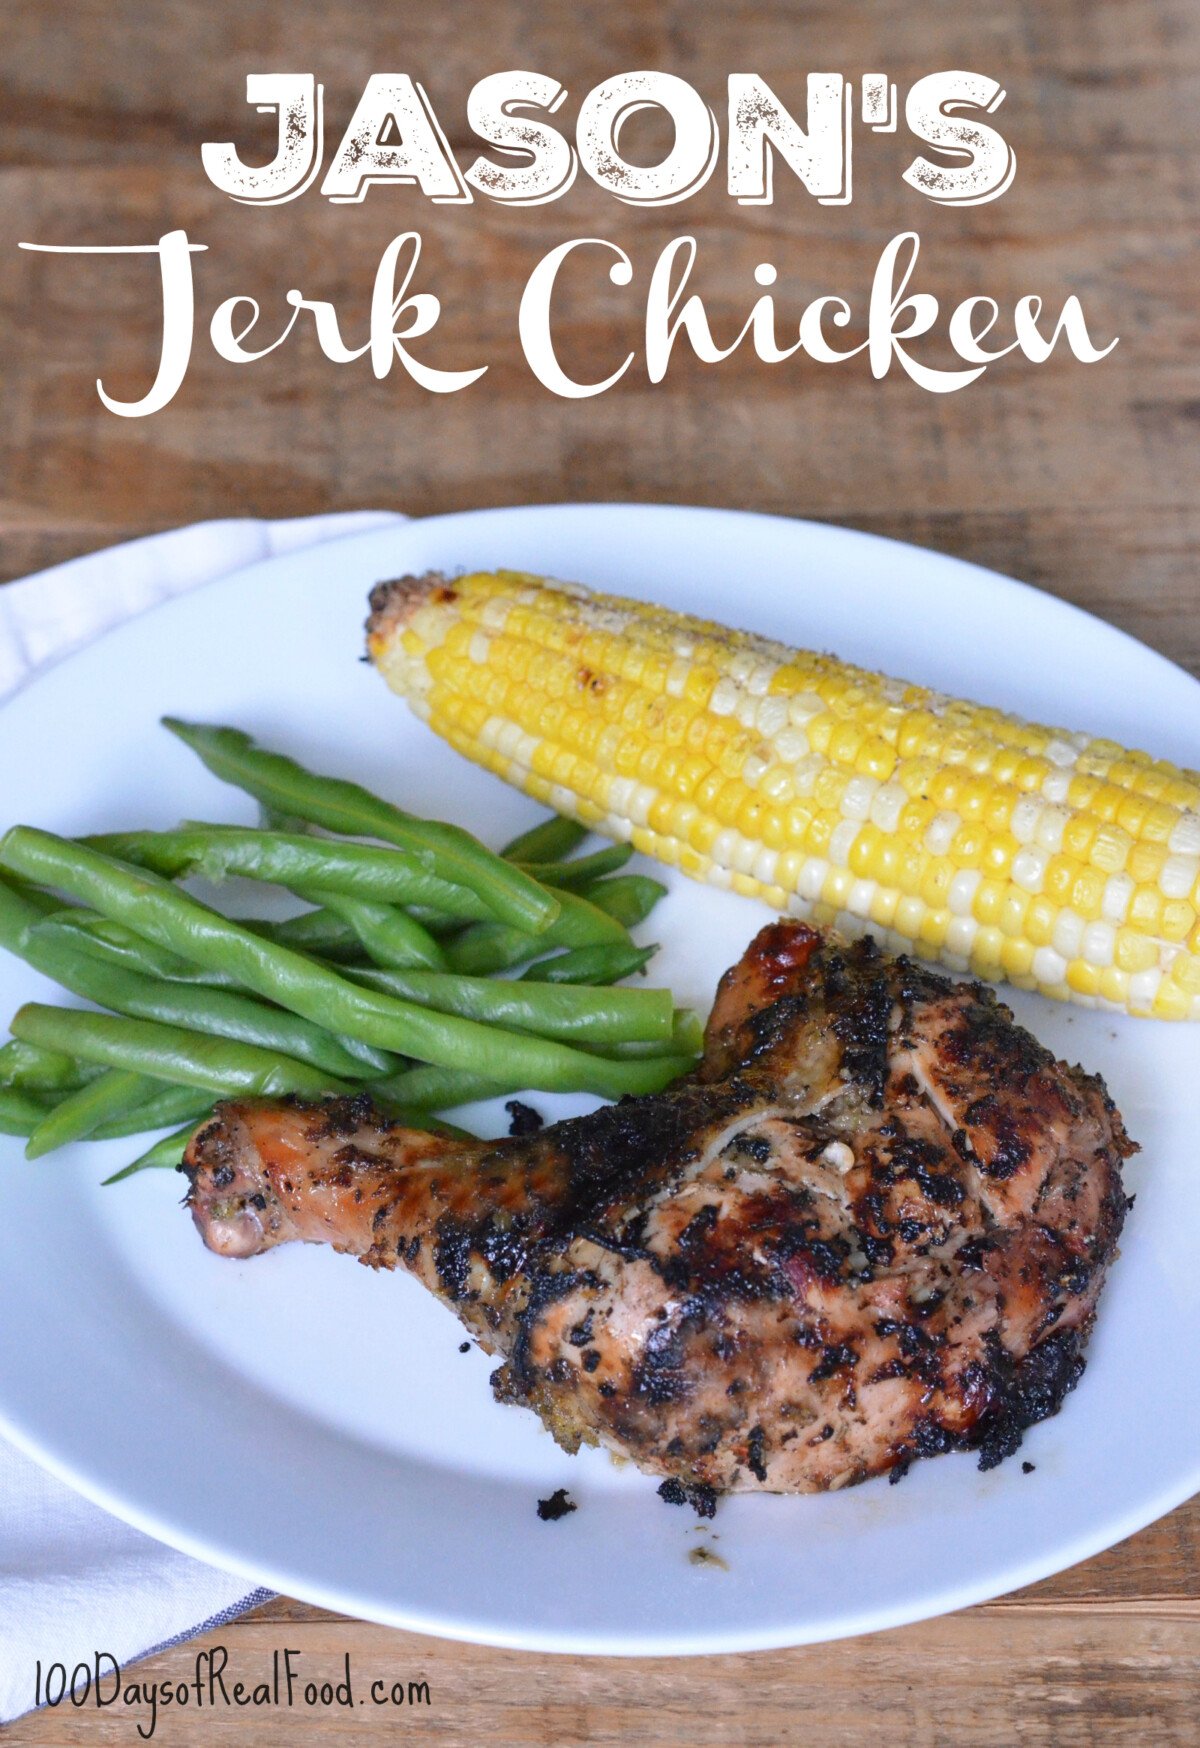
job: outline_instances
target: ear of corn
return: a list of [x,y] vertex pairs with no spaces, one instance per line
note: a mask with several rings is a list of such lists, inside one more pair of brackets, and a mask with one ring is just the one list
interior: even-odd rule
[[1057,997],[1164,1018],[1200,1018],[1200,775],[1104,740],[1042,726],[766,639],[647,605],[503,570],[455,579],[407,578],[375,590],[368,629],[370,654],[390,686],[457,749],[541,801],[698,878],[851,932],[868,926],[894,948]]

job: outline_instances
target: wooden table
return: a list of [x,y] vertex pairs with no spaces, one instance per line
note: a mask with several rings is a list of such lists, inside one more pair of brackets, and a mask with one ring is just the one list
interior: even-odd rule
[[[6,13],[0,87],[0,576],[11,577],[88,549],[196,518],[393,506],[420,513],[499,503],[603,498],[711,502],[828,519],[955,551],[1084,604],[1200,673],[1197,475],[1197,94],[1200,17],[1192,0],[1003,0],[985,8],[771,4],[495,4],[352,6],[340,0],[247,0],[197,7],[178,0],[30,0]],[[431,1706],[344,1715],[177,1713],[159,1721],[159,1740],[182,1743],[376,1742],[387,1725],[442,1743],[863,1743],[882,1730],[893,1744],[1195,1743],[1200,1736],[1200,1506],[1195,1502],[1108,1554],[1031,1590],[947,1619],[840,1645],[747,1657],[651,1663],[542,1658],[421,1640],[281,1601],[214,1635],[245,1668],[286,1644],[331,1672],[347,1650],[361,1676],[428,1680]],[[1019,156],[1014,187],[981,208],[934,209],[899,180],[912,146],[905,134],[858,136],[854,204],[820,207],[782,172],[772,207],[734,207],[719,176],[688,204],[634,213],[581,179],[561,202],[528,209],[434,207],[412,190],[374,189],[362,205],[332,208],[315,193],[270,211],[235,205],[209,185],[198,162],[201,141],[250,138],[243,82],[249,70],[313,70],[323,81],[335,137],[370,70],[407,70],[426,84],[461,161],[473,153],[463,114],[468,87],[485,73],[519,65],[557,74],[577,99],[611,72],[651,65],[688,77],[720,109],[727,72],[756,70],[797,102],[805,70],[887,71],[901,87],[938,68],[973,67],[1006,85],[1000,123]],[[637,292],[664,242],[686,230],[701,245],[697,276],[717,332],[734,333],[748,309],[755,263],[774,261],[782,316],[823,292],[844,290],[860,316],[878,252],[896,231],[916,227],[923,240],[919,285],[943,298],[1081,295],[1095,337],[1121,341],[1104,363],[1005,361],[965,393],[935,397],[894,374],[876,384],[863,366],[761,365],[743,352],[714,367],[678,355],[658,387],[635,368],[615,391],[580,403],[554,399],[530,377],[515,337],[519,289],[545,250],[570,236],[608,236],[628,249],[639,277],[624,291],[583,270],[567,284],[557,325],[565,360],[598,378],[637,340]],[[444,366],[490,365],[475,389],[441,397],[322,358],[308,335],[244,369],[218,360],[204,328],[220,297],[253,293],[273,317],[288,285],[331,300],[359,344],[376,260],[392,235],[412,227],[424,236],[423,285],[442,295],[444,315],[426,355]],[[119,419],[101,408],[92,381],[128,398],[145,391],[157,357],[158,301],[152,265],[18,254],[15,242],[147,243],[178,224],[209,247],[196,269],[200,329],[189,375],[173,405],[150,419]],[[57,1712],[6,1731],[13,1744],[133,1739],[129,1720]],[[146,1675],[182,1676],[195,1658],[194,1645],[157,1656]]]

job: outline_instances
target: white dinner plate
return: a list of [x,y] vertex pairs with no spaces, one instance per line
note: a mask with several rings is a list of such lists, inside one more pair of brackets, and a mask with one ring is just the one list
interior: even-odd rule
[[[1019,1459],[982,1475],[969,1454],[918,1463],[899,1487],[878,1481],[825,1497],[731,1497],[708,1526],[657,1498],[655,1481],[594,1451],[565,1456],[530,1413],[493,1402],[483,1353],[459,1354],[459,1324],[411,1279],[369,1271],[324,1249],[294,1246],[239,1264],[207,1253],[180,1205],[181,1178],[159,1171],[104,1190],[99,1181],[131,1155],[130,1143],[89,1144],[27,1165],[19,1142],[0,1137],[0,1425],[22,1448],[104,1507],[180,1549],[322,1606],[425,1633],[541,1650],[649,1654],[722,1652],[791,1645],[892,1626],[985,1599],[1053,1573],[1122,1539],[1200,1489],[1200,1159],[1200,1029],[1089,1012],[1014,993],[1016,1013],[1056,1052],[1102,1072],[1143,1151],[1127,1168],[1136,1203],[1106,1289],[1085,1375],[1058,1417],[1031,1430]],[[950,558],[827,526],[699,508],[576,506],[487,511],[422,520],[262,563],[145,614],[38,678],[0,711],[0,814],[71,834],[205,817],[251,820],[252,808],[156,725],[162,712],[236,724],[322,769],[351,775],[415,810],[456,819],[497,843],[535,817],[531,803],[445,748],[359,660],[366,590],[379,578],[429,568],[522,567],[658,600],[1054,722],[1105,733],[1188,765],[1200,764],[1200,685],[1158,655],[1064,603]],[[700,1007],[766,915],[757,904],[665,874],[670,891],[642,935],[664,943],[654,976]],[[7,958],[0,963],[0,1015],[29,998],[55,999],[43,981]],[[535,1501],[566,1486],[579,1509],[556,1523],[539,1521]],[[588,1108],[588,1101],[537,1096],[547,1116]],[[503,1133],[502,1111],[479,1107],[475,1126]],[[688,1558],[702,1544],[722,1562]]]

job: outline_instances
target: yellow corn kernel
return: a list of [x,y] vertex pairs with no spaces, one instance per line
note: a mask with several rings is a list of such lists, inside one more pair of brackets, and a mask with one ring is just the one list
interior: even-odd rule
[[944,957],[1059,997],[1069,994],[1179,1017],[1200,1012],[1200,880],[1194,872],[1200,775],[1100,738],[1090,741],[748,634],[513,571],[456,578],[454,585],[404,581],[368,633],[371,656],[389,681],[449,743],[528,790],[698,876],[792,912],[827,919],[845,911],[905,938],[923,957]]
[[1127,973],[1135,973],[1153,969],[1159,962],[1160,950],[1156,942],[1146,936],[1127,928],[1118,931],[1114,955],[1114,962],[1118,968]]
[[1007,937],[1002,941],[1000,952],[1000,963],[1005,975],[1012,979],[1025,979],[1031,976],[1034,953],[1034,945],[1027,940]]
[[1076,959],[1067,966],[1066,980],[1069,988],[1078,995],[1094,998],[1100,994],[1101,971],[1084,960]]

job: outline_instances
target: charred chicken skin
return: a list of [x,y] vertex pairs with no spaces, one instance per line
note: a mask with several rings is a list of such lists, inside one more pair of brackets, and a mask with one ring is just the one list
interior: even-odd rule
[[406,1268],[452,1308],[483,1347],[503,1359],[492,1381],[499,1399],[532,1407],[565,1449],[598,1442],[665,1480],[663,1496],[705,1509],[726,1490],[809,1491],[838,1488],[953,1448],[977,1448],[986,1467],[1017,1449],[1024,1427],[1055,1412],[1083,1369],[1082,1353],[1128,1205],[1120,1165],[1133,1148],[1100,1080],[1052,1059],[985,986],[953,982],[906,958],[887,958],[869,937],[851,946],[795,922],[768,925],[720,984],[700,1070],[657,1096],[628,1100],[518,1139],[468,1143],[395,1126],[366,1099],[225,1103],[191,1142],[185,1162],[192,1215],[208,1246],[241,1258],[291,1240],[330,1243],[375,1268]]

